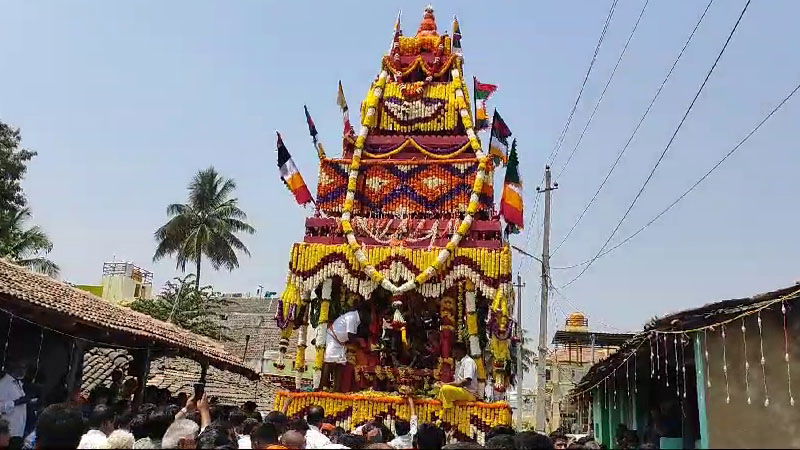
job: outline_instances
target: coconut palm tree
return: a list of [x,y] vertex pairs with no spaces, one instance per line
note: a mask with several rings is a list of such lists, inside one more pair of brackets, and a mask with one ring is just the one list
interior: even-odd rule
[[25,227],[25,223],[31,216],[29,208],[21,208],[14,210],[10,210],[0,213],[0,255],[21,266],[46,274],[53,277],[57,276],[60,270],[59,266],[43,256],[52,251],[53,245],[49,238],[43,230],[37,226]]
[[201,261],[204,256],[210,261],[213,268],[217,270],[224,267],[231,271],[240,266],[236,251],[249,255],[249,250],[235,234],[240,233],[254,234],[255,229],[245,221],[247,216],[238,206],[238,199],[230,197],[236,187],[235,181],[221,177],[212,166],[197,173],[188,187],[189,193],[188,202],[184,204],[172,204],[167,207],[167,214],[171,217],[167,223],[156,230],[155,235],[158,245],[152,261],[157,261],[167,256],[175,255],[177,268],[184,272],[187,263],[192,262],[195,266],[195,289],[200,290]]

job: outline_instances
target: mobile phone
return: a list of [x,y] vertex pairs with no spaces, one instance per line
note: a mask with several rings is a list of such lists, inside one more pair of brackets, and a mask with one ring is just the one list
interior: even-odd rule
[[194,397],[197,401],[198,400],[204,395],[205,391],[205,384],[203,383],[195,383],[194,386]]

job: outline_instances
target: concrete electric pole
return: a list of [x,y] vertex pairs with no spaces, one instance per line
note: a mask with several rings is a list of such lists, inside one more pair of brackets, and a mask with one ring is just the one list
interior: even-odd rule
[[550,257],[549,241],[550,237],[551,191],[559,188],[557,183],[551,185],[551,173],[550,166],[545,167],[545,185],[544,189],[537,187],[537,193],[544,193],[545,199],[544,208],[543,240],[541,266],[541,300],[537,372],[537,383],[535,429],[542,432],[546,432],[546,360],[548,351],[547,340],[548,302],[550,271],[549,261]]
[[522,290],[525,286],[525,282],[523,284],[521,275],[517,274],[517,282],[514,286],[516,290],[516,306],[517,326],[516,330],[518,341],[516,381],[517,399],[517,427],[521,428],[522,424],[523,410],[523,377],[524,373],[523,360],[523,355],[524,332],[522,324]]

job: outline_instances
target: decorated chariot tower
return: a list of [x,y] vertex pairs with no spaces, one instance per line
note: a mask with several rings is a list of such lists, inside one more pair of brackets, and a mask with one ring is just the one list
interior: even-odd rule
[[[440,419],[456,438],[477,439],[490,427],[511,422],[508,403],[492,401],[503,398],[511,372],[510,346],[512,333],[511,255],[494,202],[493,176],[496,161],[484,151],[475,130],[470,94],[464,78],[459,26],[454,20],[452,35],[439,33],[432,8],[428,7],[417,32],[412,36],[403,35],[398,17],[391,49],[381,60],[380,69],[360,107],[360,130],[344,133],[342,158],[330,158],[321,151],[315,215],[306,219],[304,240],[292,245],[287,282],[277,320],[283,332],[279,348],[285,354],[290,340],[296,339],[298,351],[277,364],[293,364],[296,371],[314,371],[316,392],[280,394],[277,402],[280,409],[289,397],[294,397],[288,413],[298,415],[310,404],[322,404],[329,416],[349,430],[379,413],[388,418],[409,416],[403,399],[390,393],[417,395],[418,414],[423,422]],[[482,398],[459,405],[452,410],[441,410],[432,398],[439,384],[454,378],[453,345],[462,342],[476,363]],[[321,379],[330,327],[336,318],[351,310],[359,310],[362,318],[357,334],[364,339],[348,342],[347,368],[337,373],[336,384]],[[315,346],[315,359],[306,358],[306,345]]]

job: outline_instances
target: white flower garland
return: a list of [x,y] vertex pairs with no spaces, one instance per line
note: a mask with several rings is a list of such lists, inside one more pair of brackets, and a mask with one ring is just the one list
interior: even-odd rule
[[467,210],[457,230],[452,236],[446,247],[441,250],[435,262],[413,278],[398,286],[369,263],[367,256],[354,234],[351,219],[361,158],[367,136],[370,130],[370,124],[375,122],[378,102],[382,98],[388,75],[387,70],[382,70],[365,102],[365,116],[362,121],[362,126],[356,139],[355,146],[350,166],[347,192],[344,203],[342,217],[342,228],[352,251],[365,272],[376,283],[395,295],[410,291],[424,284],[442,268],[468,232],[473,221],[473,216],[479,208],[479,198],[486,176],[487,158],[483,152],[479,141],[473,129],[472,121],[460,80],[462,76],[458,68],[454,68],[451,72],[453,83],[456,87],[455,96],[464,127],[479,164]]
[[[381,284],[373,280],[361,280],[349,274],[347,263],[340,261],[335,261],[328,264],[322,269],[306,277],[293,274],[288,275],[287,284],[292,284],[299,289],[313,289],[321,283],[333,276],[341,277],[342,285],[349,291],[357,293],[363,297],[368,298],[377,287]],[[451,267],[447,274],[440,281],[417,286],[417,290],[423,297],[432,298],[440,297],[448,289],[456,285],[464,279],[468,279],[475,284],[477,290],[486,298],[495,298],[497,289],[484,281],[482,275],[466,264],[459,264]],[[394,261],[387,270],[386,278],[398,281],[412,279],[415,275],[412,267],[398,261]],[[502,287],[506,283],[500,283]]]

